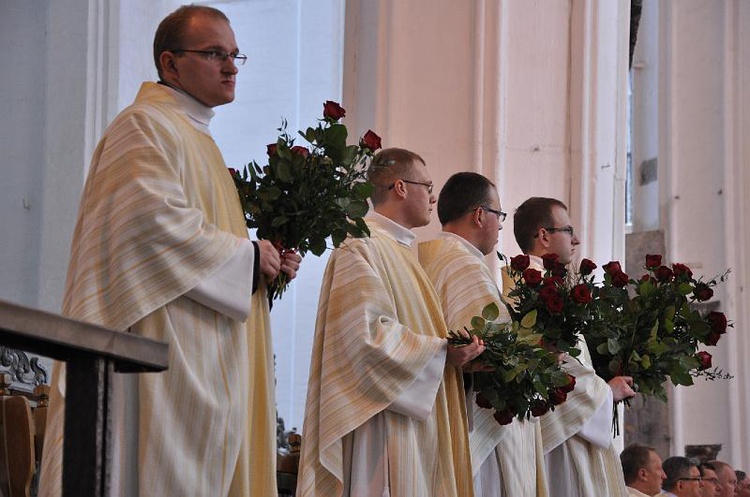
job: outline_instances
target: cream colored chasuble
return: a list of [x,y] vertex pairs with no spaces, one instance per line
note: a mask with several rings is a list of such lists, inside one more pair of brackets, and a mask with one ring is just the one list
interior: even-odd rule
[[[461,374],[458,368],[445,366],[446,330],[437,296],[408,244],[407,230],[378,214],[369,214],[366,221],[372,233],[370,238],[348,240],[332,254],[324,274],[315,332],[303,434],[303,445],[297,496],[342,496],[447,497],[472,496],[471,472]],[[434,380],[430,371],[437,361],[439,369]],[[427,402],[408,402],[418,397],[427,397]]]
[[[144,83],[134,103],[117,117],[96,149],[83,196],[74,237],[63,310],[67,316],[169,342],[169,370],[160,374],[116,375],[116,381],[126,384],[115,404],[116,466],[112,475],[116,493],[123,496],[200,496],[251,495],[275,496],[275,414],[267,301],[262,288],[253,296],[251,318],[244,324],[184,296],[230,261],[247,233],[234,185],[207,127],[213,112],[186,95],[154,83]],[[64,371],[54,378],[43,465],[41,495],[59,495],[62,446]]]
[[[612,401],[611,390],[605,381],[597,376],[592,366],[584,337],[580,337],[578,346],[582,352],[578,358],[566,357],[562,369],[576,377],[575,389],[567,395],[566,401],[541,417],[541,427],[550,497],[626,497],[627,493],[618,454],[613,444],[611,431]],[[515,287],[506,270],[503,270],[503,291],[506,296]],[[542,258],[530,256],[531,268],[544,272]]]
[[[471,430],[469,436],[473,470],[475,495],[490,497],[540,497],[548,495],[543,465],[542,441],[539,423],[535,421],[519,421],[515,419],[511,424],[503,426],[497,423],[493,417],[494,410],[479,408],[475,403],[475,393],[469,392],[467,396],[467,410],[469,414]],[[485,305],[495,302],[501,311],[501,320],[509,320],[494,278],[480,251],[460,236],[442,231],[438,239],[419,244],[419,260],[433,283],[439,296],[449,330],[459,330],[470,326],[471,317],[480,315]]]

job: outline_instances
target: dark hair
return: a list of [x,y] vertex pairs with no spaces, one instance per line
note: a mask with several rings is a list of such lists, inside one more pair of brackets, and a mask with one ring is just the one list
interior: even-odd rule
[[738,482],[738,483],[746,479],[747,477],[747,475],[744,471],[740,470],[735,470],[735,475]]
[[495,186],[489,179],[480,174],[472,172],[459,172],[450,177],[440,191],[437,207],[438,217],[443,226],[459,218],[476,207],[483,206],[488,206],[492,199],[492,192]]
[[229,23],[229,20],[224,13],[219,10],[212,7],[196,5],[185,5],[180,7],[162,20],[159,25],[156,31],[153,44],[153,57],[160,80],[162,77],[162,72],[159,59],[162,53],[171,49],[183,48],[187,27],[191,19],[199,15],[204,15],[217,19],[223,20]]
[[673,456],[663,461],[662,466],[663,470],[666,474],[666,478],[662,486],[664,490],[670,491],[675,489],[677,482],[681,478],[689,478],[689,472],[691,467],[697,466],[697,464],[688,458],[680,456]]
[[699,470],[701,474],[701,476],[704,476],[705,470],[707,469],[711,470],[715,472],[716,471],[716,467],[712,464],[708,462],[706,462],[698,465]]
[[386,198],[388,189],[399,179],[409,179],[403,177],[408,175],[412,167],[419,161],[425,166],[425,160],[417,154],[408,150],[399,148],[388,148],[380,151],[373,159],[368,170],[368,179],[375,187],[375,191],[371,198],[373,205],[377,205],[383,202]]
[[516,210],[514,216],[514,234],[517,242],[522,252],[526,253],[530,252],[533,246],[533,240],[534,236],[540,228],[551,226],[553,222],[552,212],[552,208],[557,206],[567,210],[567,206],[561,201],[553,198],[539,197],[531,197],[522,203]]
[[620,455],[620,459],[622,467],[625,483],[630,484],[637,480],[638,472],[641,468],[647,467],[651,452],[655,451],[655,449],[637,444],[633,444],[625,448]]

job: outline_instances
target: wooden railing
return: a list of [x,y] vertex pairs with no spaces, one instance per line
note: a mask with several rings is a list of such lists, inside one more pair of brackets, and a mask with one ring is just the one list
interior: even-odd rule
[[168,365],[168,345],[164,343],[70,319],[54,314],[0,301],[0,345],[22,350],[67,362],[63,467],[63,497],[95,496],[105,497],[110,495],[110,479],[112,459],[112,439],[111,414],[113,393],[112,382],[114,373],[138,373],[164,371]]

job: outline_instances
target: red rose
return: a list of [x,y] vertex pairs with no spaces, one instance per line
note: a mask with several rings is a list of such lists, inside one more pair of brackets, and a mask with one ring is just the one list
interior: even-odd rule
[[673,274],[672,270],[665,266],[659,266],[655,272],[655,277],[661,282],[668,282],[672,280]]
[[531,287],[535,287],[539,285],[542,281],[542,277],[541,272],[535,269],[529,268],[523,271],[522,276],[527,285]]
[[712,364],[712,355],[705,351],[701,351],[696,354],[696,358],[697,358],[700,364],[699,369],[704,370],[711,368]]
[[270,157],[276,154],[277,150],[277,143],[267,144],[267,153],[269,157]]
[[536,417],[542,416],[544,414],[549,411],[549,404],[546,402],[541,400],[537,400],[532,403],[531,410],[531,414]]
[[323,114],[324,118],[329,119],[327,120],[337,121],[345,116],[345,110],[336,102],[328,100],[324,103],[324,107]]
[[544,286],[562,286],[564,285],[564,281],[562,277],[554,275],[550,276],[548,276],[543,279],[543,282]]
[[475,401],[477,405],[481,408],[485,408],[487,409],[492,407],[491,404],[487,398],[481,393],[477,393]]
[[560,387],[558,387],[549,391],[549,400],[550,404],[554,405],[558,405],[564,402],[567,398],[567,393]]
[[548,270],[552,270],[555,266],[555,264],[558,262],[559,256],[553,253],[550,253],[542,255],[543,267]]
[[502,425],[506,425],[511,423],[514,417],[513,413],[507,409],[502,411],[496,411],[493,416],[498,423]]
[[572,288],[571,293],[571,298],[576,302],[581,304],[585,304],[589,303],[592,299],[592,295],[587,285],[583,284],[578,284]]
[[652,280],[652,278],[649,274],[645,274],[641,277],[641,281],[643,282],[647,282]]
[[717,332],[713,331],[711,331],[707,336],[704,342],[706,345],[713,346],[717,345],[718,342],[721,337],[721,334]]
[[662,265],[662,255],[648,254],[646,256],[646,267],[649,268],[656,268]]
[[564,264],[558,262],[553,265],[553,266],[550,270],[551,274],[562,278],[566,276],[567,274],[567,270]]
[[568,393],[574,390],[576,383],[576,377],[572,375],[568,374],[567,375],[570,381],[567,385],[560,387],[565,393]]
[[558,291],[556,286],[552,285],[545,285],[539,293],[540,299],[545,302],[552,298],[558,296]]
[[675,277],[680,278],[678,277],[686,276],[691,279],[692,275],[692,272],[686,265],[679,263],[673,263],[672,267]]
[[564,303],[561,297],[557,294],[556,294],[545,301],[548,310],[553,314],[558,314],[562,312],[564,307]]
[[629,278],[627,274],[621,271],[612,276],[612,285],[616,287],[621,288],[625,287],[629,283]]
[[714,291],[704,283],[698,283],[695,287],[693,294],[698,301],[706,301],[713,297]]
[[373,152],[381,148],[382,145],[381,138],[374,132],[369,129],[361,139],[359,145],[362,148],[366,148]]
[[608,274],[612,276],[621,272],[622,272],[622,270],[619,262],[615,261],[610,261],[610,262],[606,264],[603,266],[603,270]]
[[510,264],[511,268],[517,271],[522,271],[528,268],[530,264],[530,260],[529,256],[524,254],[520,254],[510,259]]
[[233,178],[240,178],[239,171],[233,168],[228,168],[228,170],[230,174]]
[[306,158],[309,154],[309,150],[306,147],[302,146],[295,146],[291,148],[291,152],[294,153],[301,155]]
[[720,334],[725,334],[727,326],[727,321],[726,317],[722,312],[712,311],[706,316],[706,320],[708,321],[711,326],[711,331]]
[[598,266],[592,261],[586,258],[581,261],[579,270],[582,275],[588,275],[592,273]]

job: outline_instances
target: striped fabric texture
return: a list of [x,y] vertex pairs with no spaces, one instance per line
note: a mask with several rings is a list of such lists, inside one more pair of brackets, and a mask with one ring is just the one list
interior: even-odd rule
[[[514,420],[510,425],[500,426],[493,417],[494,410],[480,408],[474,404],[466,407],[473,416],[473,428],[469,435],[475,486],[475,496],[540,497],[547,495],[547,486],[543,466],[542,440],[539,422]],[[448,328],[452,330],[459,330],[470,325],[471,318],[481,314],[482,309],[489,303],[496,303],[501,311],[501,320],[509,318],[491,270],[477,251],[472,251],[465,245],[469,243],[457,236],[444,234],[439,239],[419,244],[419,259],[438,292]],[[466,402],[473,404],[475,396],[472,392]]]
[[364,239],[350,239],[332,253],[324,275],[315,332],[303,434],[303,444],[297,495],[328,497],[351,495],[344,485],[351,472],[351,461],[344,458],[344,447],[362,426],[376,419],[385,427],[386,451],[380,458],[386,458],[387,478],[387,495],[397,497],[472,496],[471,476],[461,372],[456,368],[447,366],[429,417],[424,422],[386,410],[418,376],[428,362],[445,344],[446,329],[436,294],[410,248],[397,242],[377,221],[367,218],[372,237]]
[[[75,230],[63,309],[66,316],[169,342],[169,370],[158,374],[144,374],[123,379],[128,386],[114,408],[118,445],[113,481],[116,495],[128,496],[202,496],[251,495],[275,496],[275,417],[268,309],[263,289],[255,295],[250,320],[241,323],[182,296],[227,262],[247,233],[237,194],[220,153],[206,127],[213,112],[184,95],[162,85],[144,83],[134,103],[114,120],[94,153]],[[54,376],[42,474],[42,495],[53,496],[60,494],[60,483],[64,390],[64,375],[58,366]],[[258,459],[261,475],[255,474],[251,454]]]

